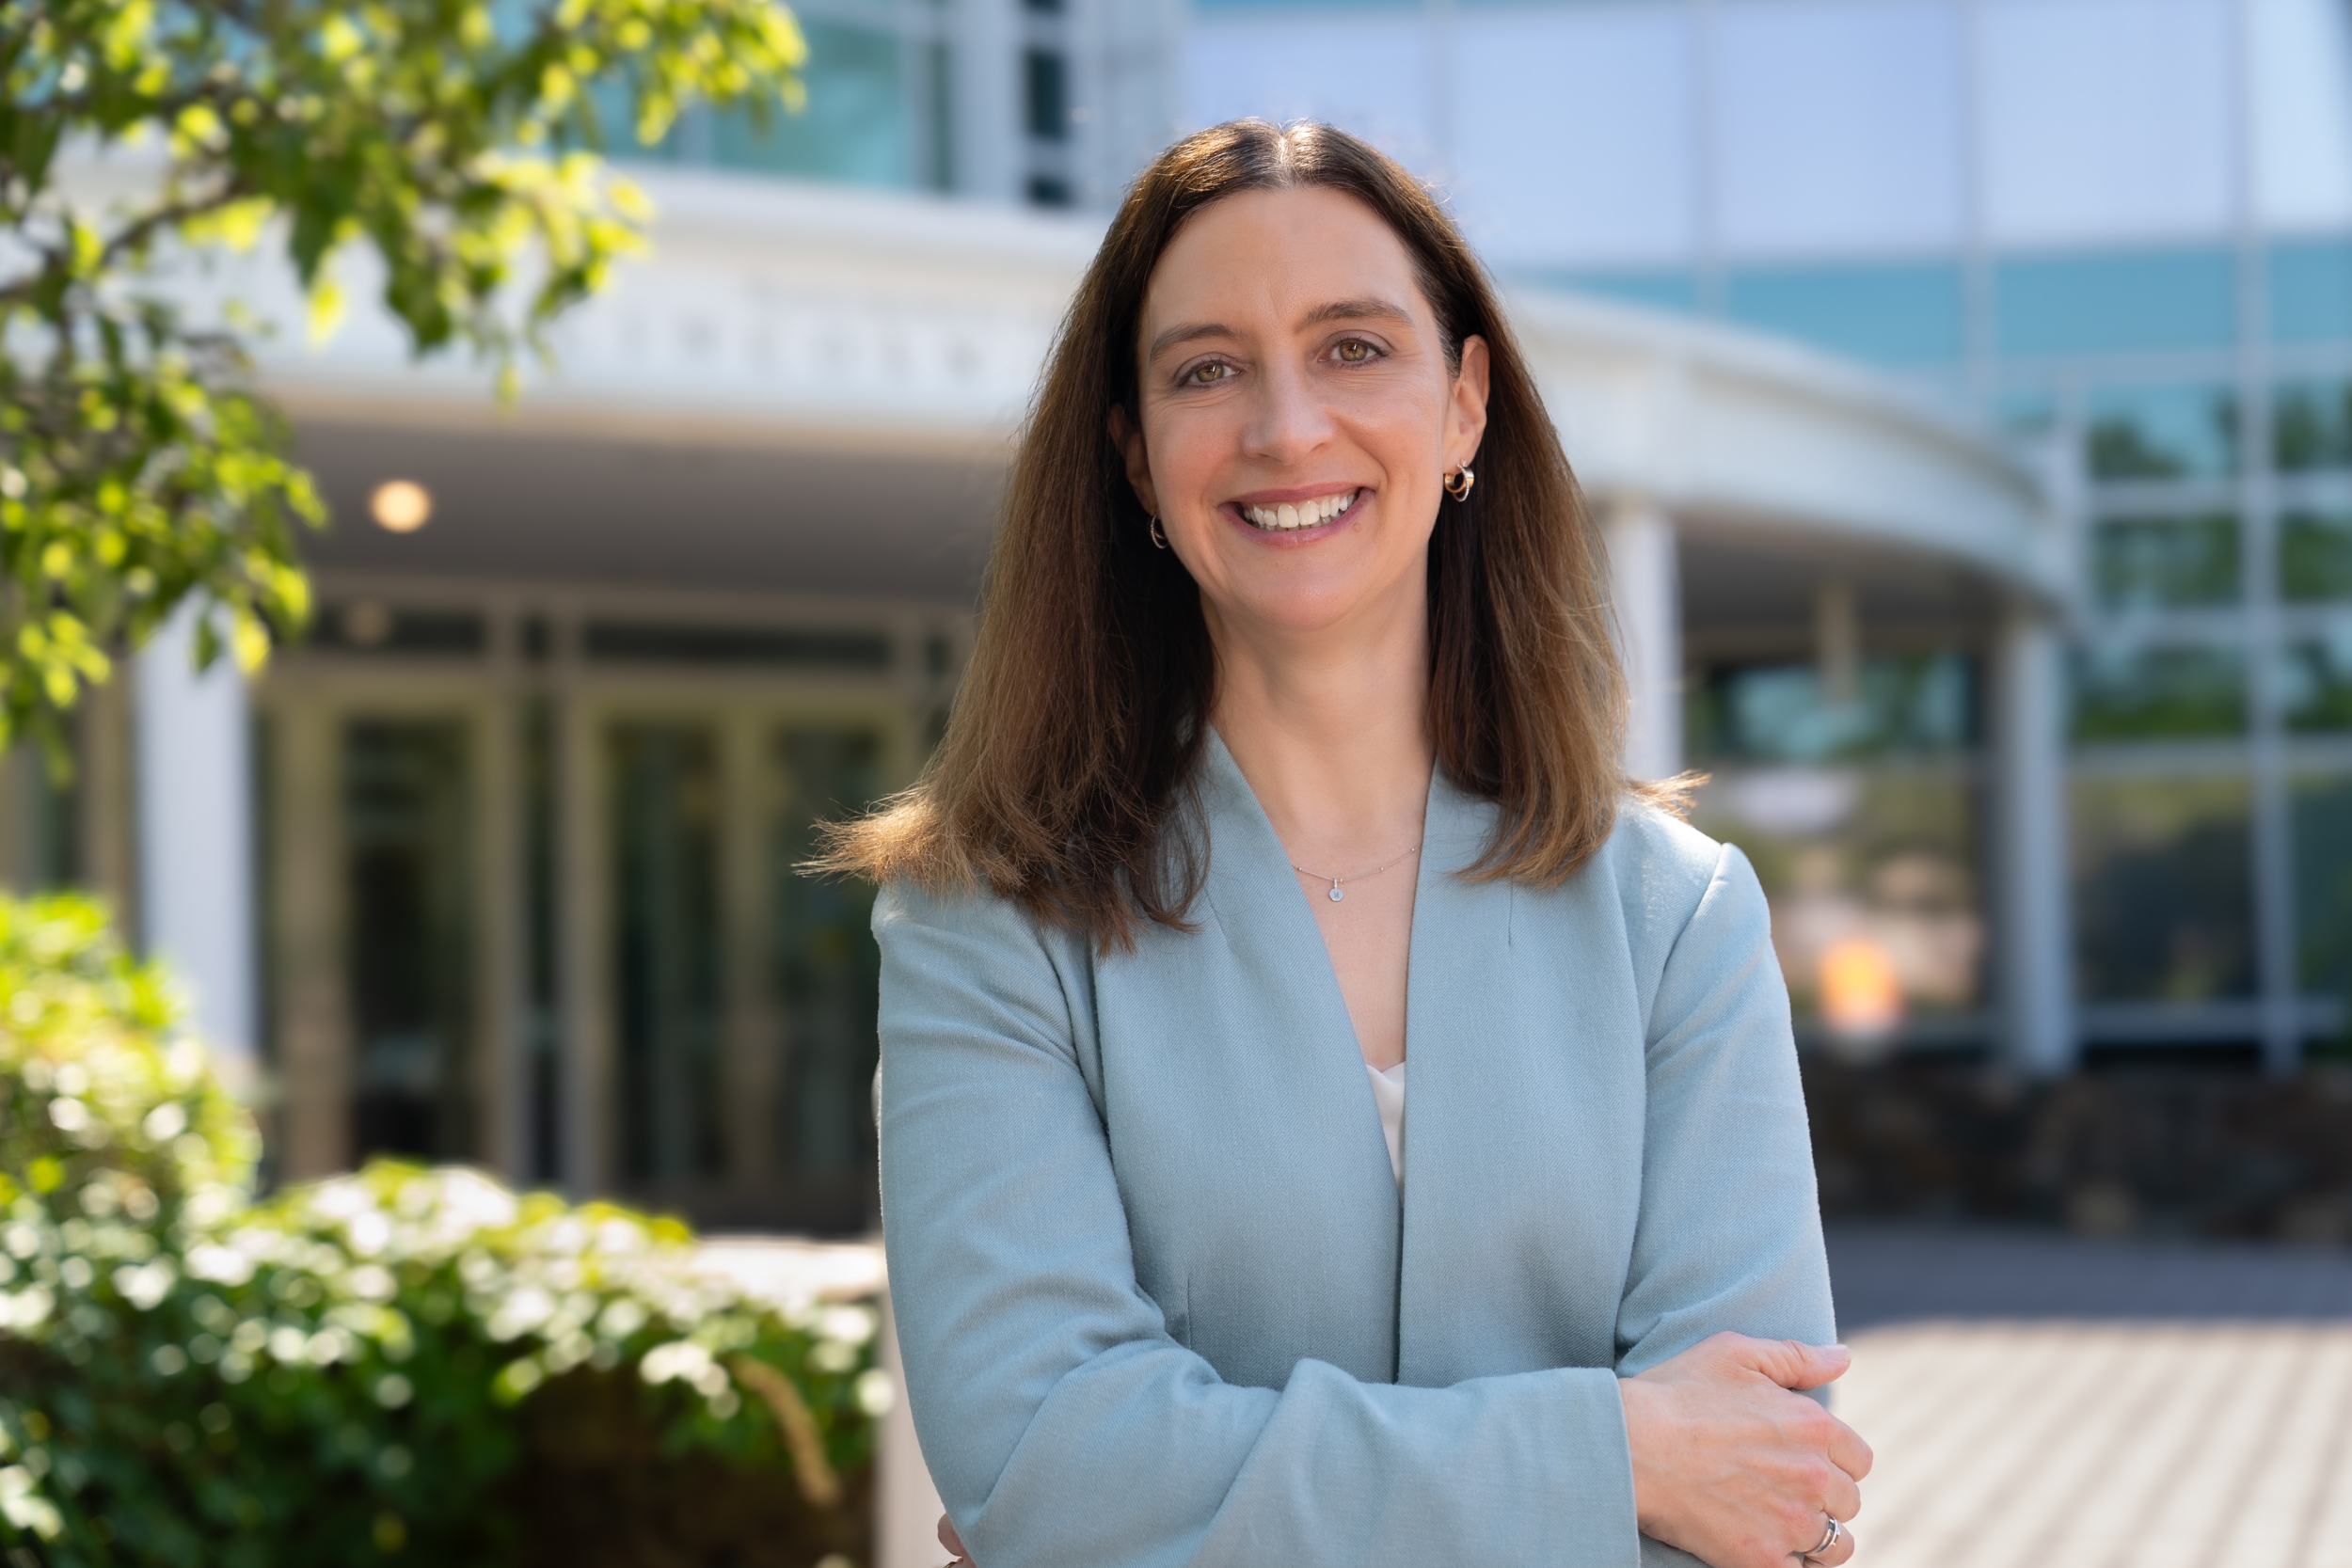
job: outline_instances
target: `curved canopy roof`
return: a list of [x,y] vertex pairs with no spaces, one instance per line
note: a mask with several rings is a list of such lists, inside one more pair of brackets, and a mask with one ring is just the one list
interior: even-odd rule
[[[297,414],[309,456],[349,517],[366,485],[398,471],[430,476],[450,517],[469,524],[396,539],[344,526],[324,548],[321,563],[505,571],[549,560],[543,510],[562,517],[562,561],[596,575],[641,572],[649,513],[660,515],[661,557],[688,580],[740,581],[748,536],[812,590],[965,597],[976,576],[1004,459],[1067,301],[1101,234],[1098,221],[995,207],[685,171],[637,171],[659,211],[650,254],[624,265],[610,292],[562,324],[555,372],[532,378],[516,409],[495,412],[483,372],[458,359],[412,366],[390,322],[360,312],[322,348],[282,331],[261,356],[268,382]],[[1584,485],[1600,500],[1640,497],[1717,531],[1748,529],[1847,541],[1960,568],[2000,589],[2055,598],[2064,580],[2062,551],[2037,478],[1992,438],[1908,388],[1800,348],[1711,325],[1553,293],[1523,292],[1509,306]],[[280,274],[240,262],[210,271],[195,292],[237,294],[266,317],[301,319]],[[365,299],[370,280],[351,275],[346,293]]]

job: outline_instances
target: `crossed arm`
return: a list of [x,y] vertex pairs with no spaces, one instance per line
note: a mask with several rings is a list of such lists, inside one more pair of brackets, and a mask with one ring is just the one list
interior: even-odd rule
[[[1014,912],[986,901],[935,902],[894,892],[884,904],[884,1212],[905,1364],[925,1455],[954,1521],[942,1538],[980,1563],[1035,1568],[1281,1563],[1302,1567],[1543,1561],[1635,1568],[1644,1532],[1723,1568],[1782,1568],[1822,1537],[1825,1516],[1851,1517],[1868,1450],[1817,1403],[1793,1392],[1836,1376],[1843,1354],[1708,1333],[1740,1316],[1728,1284],[1776,1268],[1819,1269],[1818,1233],[1809,1259],[1757,1260],[1749,1208],[1812,1201],[1803,1123],[1768,1132],[1732,1188],[1645,1206],[1626,1301],[1627,1348],[1618,1367],[1545,1369],[1428,1389],[1361,1382],[1310,1359],[1279,1389],[1233,1386],[1168,1334],[1156,1304],[1136,1285],[1125,1218],[1101,1124],[1073,1053],[1069,1005],[1050,955]],[[1689,1125],[1654,1129],[1649,1161],[1677,1159],[1677,1141],[1717,1138],[1761,1105],[1787,1121],[1786,1010],[1751,874],[1740,861],[1717,875],[1658,987],[1648,1068],[1654,1111]],[[1745,944],[1763,970],[1684,952],[1695,930],[1704,942]]]

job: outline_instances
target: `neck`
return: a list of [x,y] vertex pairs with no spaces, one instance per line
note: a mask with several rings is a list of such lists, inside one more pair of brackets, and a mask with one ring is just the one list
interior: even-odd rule
[[1427,725],[1429,647],[1425,596],[1417,577],[1392,613],[1307,632],[1233,624],[1204,604],[1218,664],[1217,694],[1212,721],[1295,862],[1327,874],[1356,873],[1420,843],[1434,754]]

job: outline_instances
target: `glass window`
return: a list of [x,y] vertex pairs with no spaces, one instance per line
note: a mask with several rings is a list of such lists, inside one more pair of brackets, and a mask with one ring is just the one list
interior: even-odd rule
[[1695,312],[1699,296],[1696,277],[1687,270],[1659,270],[1655,271],[1536,272],[1527,275],[1532,282],[1573,292],[1593,294],[1667,310]]
[[632,1180],[670,1180],[719,1175],[724,1165],[720,1108],[723,1007],[718,871],[719,792],[715,736],[707,726],[649,722],[616,724],[608,736],[612,879],[612,974],[619,1069],[617,1103],[621,1169]]
[[1727,280],[1727,313],[1740,323],[1792,337],[1833,352],[1876,363],[1907,366],[1958,361],[1963,351],[1963,281],[1957,266],[1915,266],[1784,269],[1734,272]]
[[1799,1017],[1825,1024],[1834,1035],[1885,1036],[1918,1016],[1966,1011],[1980,1004],[1984,941],[1974,795],[1957,764],[1876,768],[1719,768],[1694,801],[1693,820],[1708,832],[1739,845],[1752,859],[1772,907],[1772,937]]
[[2281,519],[2280,531],[2280,593],[2288,601],[2310,602],[2352,599],[2352,514],[2289,513]]
[[874,890],[862,880],[807,878],[796,870],[818,850],[818,822],[859,812],[881,794],[879,734],[860,729],[811,727],[787,730],[776,738],[773,759],[781,789],[774,827],[774,973],[786,1021],[778,1120],[777,1166],[787,1184],[785,1221],[796,1227],[850,1234],[870,1227],[875,1158],[871,1088],[878,1054],[879,954],[869,930]]
[[2077,741],[2093,742],[2225,736],[2241,733],[2246,722],[2242,654],[2233,647],[2146,645],[2119,640],[2078,651],[2073,666],[2074,734]]
[[2274,393],[2273,441],[2276,465],[2281,469],[2291,471],[2352,467],[2352,384],[2341,381],[2284,383]]
[[773,112],[763,128],[747,109],[735,109],[714,116],[709,127],[710,159],[722,166],[874,186],[903,188],[920,184],[901,41],[895,33],[826,21],[803,20],[809,47],[805,107],[799,113]]
[[354,1043],[353,1148],[358,1158],[384,1152],[438,1161],[470,1158],[475,1152],[470,1075],[469,849],[466,729],[458,721],[357,721],[342,735],[344,845],[349,917],[346,961]]
[[2183,517],[2127,517],[2105,519],[2094,526],[2091,537],[2091,574],[2100,606],[2112,611],[2206,606],[2233,603],[2240,591],[2239,534],[2236,518],[2226,514]]
[[2078,973],[2081,993],[2088,1000],[2192,1003],[2250,994],[2254,987],[2248,787],[2243,780],[2084,779],[2072,790]]
[[2239,425],[2236,396],[2227,388],[2207,386],[2104,388],[2090,393],[2085,403],[2089,464],[2094,478],[2108,481],[2137,481],[2224,476],[2236,472],[2239,453]]
[[1026,128],[1032,138],[1058,142],[1069,138],[1068,72],[1065,56],[1054,50],[1031,49],[1025,54],[1024,81]]
[[2234,266],[2228,251],[2197,251],[2017,259],[1996,262],[1994,278],[1998,348],[2004,356],[2073,355],[2228,346],[2236,337]]
[[[2341,997],[2352,1009],[2352,775],[2312,775],[2294,781],[2291,795],[2291,817],[2295,842],[2296,923],[2300,980],[2306,991]],[[2352,1035],[2352,1021],[2347,1021],[2347,1035]]]
[[2274,340],[2288,343],[2352,339],[2352,242],[2331,240],[2287,243],[2272,246],[2267,258],[2267,286],[2270,331]]
[[1993,412],[1996,425],[2004,432],[2016,436],[2040,436],[2051,431],[2057,425],[2058,414],[2057,400],[2052,392],[2043,388],[2019,388],[2004,390],[1994,399]]
[[2297,733],[2352,733],[2352,618],[2339,625],[2331,638],[2292,641],[2281,652],[2281,705],[2287,728]]
[[1690,747],[1695,756],[1768,762],[1811,762],[1867,756],[1940,754],[1961,750],[1974,738],[1974,665],[1960,655],[1867,659],[1862,664],[1853,701],[1840,705],[1826,700],[1819,669],[1811,663],[1736,668],[1713,671],[1687,705]]

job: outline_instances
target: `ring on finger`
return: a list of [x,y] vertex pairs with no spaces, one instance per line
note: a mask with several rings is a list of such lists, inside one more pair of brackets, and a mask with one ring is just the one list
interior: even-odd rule
[[1825,1514],[1825,1529],[1820,1541],[1813,1547],[1800,1554],[1804,1559],[1810,1560],[1819,1558],[1835,1547],[1844,1535],[1843,1525],[1834,1516]]

